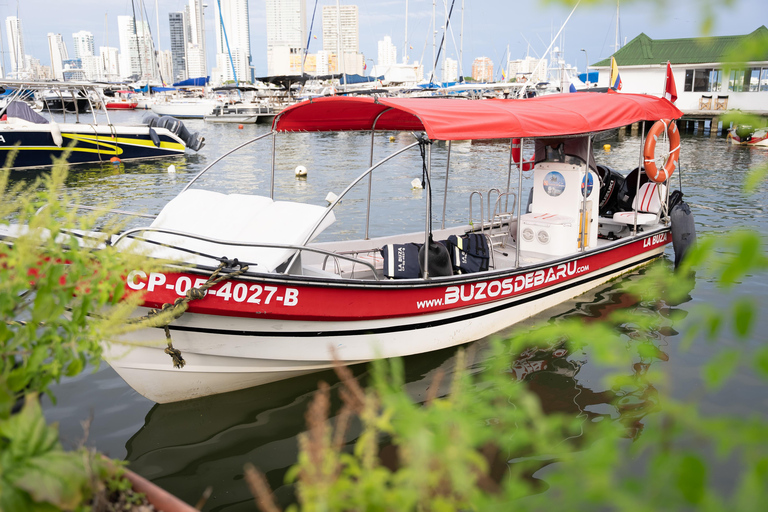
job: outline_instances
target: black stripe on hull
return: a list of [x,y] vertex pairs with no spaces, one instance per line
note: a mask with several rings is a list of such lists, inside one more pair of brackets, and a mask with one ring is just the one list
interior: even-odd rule
[[168,325],[171,330],[190,332],[205,334],[264,337],[334,337],[382,334],[431,328],[481,317],[523,304],[537,300],[550,293],[563,291],[580,285],[612,275],[661,257],[660,254],[643,258],[615,269],[590,276],[585,279],[575,280],[534,293],[526,297],[480,311],[426,322],[369,329],[334,331],[312,331],[276,332],[238,331],[232,330],[203,328],[174,325]]

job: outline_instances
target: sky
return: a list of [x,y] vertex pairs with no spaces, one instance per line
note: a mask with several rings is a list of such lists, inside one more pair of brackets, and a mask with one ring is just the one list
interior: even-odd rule
[[[512,58],[545,57],[548,48],[568,17],[575,2],[535,0],[464,0],[463,68],[465,75],[470,75],[473,58],[484,56],[492,60],[497,74],[508,47]],[[707,4],[715,11],[708,35],[738,35],[750,33],[762,25],[768,25],[768,10],[763,1],[733,0],[729,6],[724,0],[636,0],[621,2],[619,21],[620,43],[628,42],[642,32],[654,39],[669,39],[701,36]],[[47,37],[48,32],[61,33],[71,53],[73,49],[72,34],[83,30],[93,33],[96,46],[118,46],[117,15],[133,15],[132,0],[0,0],[0,17],[20,16],[26,53],[39,59],[43,65],[50,65]],[[588,60],[591,65],[614,53],[616,30],[616,2],[612,0],[582,0],[554,44],[560,48],[565,61],[583,72]],[[359,11],[360,50],[365,54],[369,68],[377,59],[377,41],[389,34],[397,48],[398,58],[402,59],[405,36],[405,0],[343,0],[341,4],[356,4]],[[433,0],[408,0],[408,29],[409,59],[423,62],[427,76],[432,68],[432,38],[430,33]],[[252,59],[257,77],[267,73],[265,0],[249,0]],[[188,0],[144,0],[152,34],[156,36],[159,11],[160,50],[170,49],[168,13],[183,10]],[[463,0],[448,0],[448,7],[454,2],[446,53],[448,57],[458,60]],[[336,5],[336,0],[317,0],[317,12],[309,52],[313,53],[322,49],[322,5]],[[216,62],[213,51],[214,29],[214,0],[207,0],[206,29],[209,68]],[[445,6],[444,0],[436,0],[438,45],[441,37]],[[9,70],[8,43],[2,23],[5,68]],[[309,26],[316,0],[306,0]],[[139,19],[139,0],[133,0]]]

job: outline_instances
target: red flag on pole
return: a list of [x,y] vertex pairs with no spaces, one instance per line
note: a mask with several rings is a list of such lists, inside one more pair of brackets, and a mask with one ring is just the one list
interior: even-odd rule
[[671,102],[674,103],[678,97],[677,94],[675,81],[672,73],[670,60],[669,62],[668,60],[666,72],[665,87],[664,97]]

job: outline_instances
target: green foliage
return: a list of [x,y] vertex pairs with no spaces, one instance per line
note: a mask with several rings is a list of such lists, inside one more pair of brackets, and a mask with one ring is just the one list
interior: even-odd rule
[[[329,387],[323,384],[307,414],[309,431],[301,437],[299,459],[286,478],[296,484],[298,503],[288,508],[295,511],[390,510],[570,510],[756,510],[768,500],[768,444],[768,420],[763,416],[747,418],[702,415],[697,408],[698,395],[682,401],[673,397],[667,365],[652,363],[668,359],[656,342],[667,318],[702,337],[690,336],[688,347],[696,338],[745,340],[752,333],[756,307],[748,298],[736,297],[730,310],[700,309],[685,319],[673,309],[693,287],[693,269],[719,283],[724,292],[734,289],[745,275],[764,274],[768,264],[758,234],[735,231],[725,236],[702,239],[676,273],[663,264],[653,265],[642,278],[620,284],[622,290],[635,306],[616,310],[597,323],[571,315],[493,342],[482,355],[458,351],[453,369],[437,369],[423,403],[415,403],[405,390],[402,363],[397,360],[373,362],[372,386],[364,391],[346,369],[340,367],[342,408],[336,417],[334,430],[327,421],[330,411]],[[600,369],[616,414],[587,420],[584,414],[548,411],[528,379],[515,371],[542,356],[560,375],[578,371],[583,357]],[[720,388],[737,374],[751,369],[768,383],[768,348],[742,342],[738,350],[728,347],[702,367],[703,392]],[[713,483],[718,461],[728,458],[736,472],[737,490],[727,493]],[[351,414],[359,416],[361,432],[351,446],[343,443]],[[666,314],[647,315],[649,304]],[[450,388],[441,383],[452,372]]]
[[27,394],[24,406],[20,412],[0,421],[0,510],[13,511],[40,510],[76,510],[90,499],[94,487],[92,477],[93,473],[110,473],[105,461],[84,450],[65,452],[58,441],[58,427],[47,425],[36,394]]
[[[116,226],[93,215],[82,215],[66,206],[77,201],[62,192],[66,172],[63,160],[44,178],[33,183],[9,186],[8,171],[0,172],[0,223],[9,226],[9,239],[0,241],[0,352],[0,511],[86,510],[93,497],[131,484],[121,477],[112,461],[83,449],[65,453],[58,441],[58,427],[46,425],[38,399],[39,392],[51,396],[50,385],[65,376],[76,376],[89,364],[98,367],[103,344],[130,328],[124,323],[140,299],[139,295],[125,296],[122,276],[142,263],[139,256],[115,250],[103,243]],[[25,404],[19,413],[11,415],[12,407],[23,399]],[[99,221],[104,235],[93,235]]]
[[[99,365],[102,344],[126,328],[122,322],[134,308],[139,296],[125,297],[122,276],[138,263],[138,257],[102,246],[104,238],[86,236],[97,224],[97,215],[82,215],[66,206],[73,200],[61,191],[66,169],[59,164],[43,180],[29,185],[8,187],[8,172],[0,175],[0,223],[20,225],[12,243],[0,243],[0,315],[4,320],[0,326],[0,417],[7,416],[11,404],[28,391],[50,394],[50,385],[62,377],[79,374],[88,364]],[[114,227],[107,224],[107,231]]]

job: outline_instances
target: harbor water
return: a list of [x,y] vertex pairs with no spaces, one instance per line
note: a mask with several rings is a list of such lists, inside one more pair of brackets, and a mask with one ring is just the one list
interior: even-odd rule
[[[218,511],[254,510],[254,503],[243,476],[243,465],[250,462],[265,473],[282,506],[292,501],[292,489],[283,482],[286,471],[297,459],[297,436],[304,428],[304,414],[320,379],[336,385],[334,372],[323,372],[250,389],[181,403],[157,405],[136,393],[106,364],[54,386],[58,404],[44,403],[47,420],[59,422],[62,441],[68,448],[83,442],[83,422],[90,422],[86,444],[114,458],[128,460],[130,468],[193,505],[209,485],[213,491],[203,510]],[[200,152],[170,159],[72,167],[66,185],[82,204],[155,214],[207,165],[233,147],[269,130],[269,125],[206,124],[203,120],[186,120],[186,126],[203,134],[207,144]],[[768,161],[768,149],[735,147],[724,138],[707,134],[683,134],[681,157],[683,172],[672,177],[676,189],[680,184],[694,214],[698,236],[749,228],[768,236],[768,186],[764,181],[751,196],[741,189],[750,168]],[[327,192],[338,194],[368,167],[371,135],[363,133],[277,135],[275,198],[324,205]],[[508,141],[453,142],[450,156],[449,193],[444,197],[447,147],[443,142],[432,147],[433,223],[438,228],[443,221],[443,203],[447,203],[446,225],[480,220],[482,202],[486,218],[488,190],[507,188]],[[537,315],[525,325],[573,315],[598,318],[619,305],[645,309],[649,315],[664,316],[666,327],[653,340],[660,356],[648,363],[667,366],[673,395],[682,401],[697,395],[702,386],[701,365],[723,346],[696,342],[687,352],[680,348],[685,326],[669,320],[669,311],[631,302],[618,280]],[[416,147],[374,172],[369,231],[371,237],[424,229],[424,189],[412,189],[411,181],[422,178],[421,158]],[[616,393],[605,388],[589,360],[567,361],[572,371],[529,376],[548,410],[616,418],[622,414],[615,406]],[[255,191],[269,195],[272,140],[269,136],[224,159],[194,185],[231,194]],[[768,279],[763,275],[747,276],[731,293],[723,293],[709,276],[701,274],[687,300],[673,308],[694,315],[702,304],[724,308],[737,297],[752,296],[761,308],[754,333],[768,333]],[[698,401],[704,414],[727,414],[745,417],[768,412],[768,387],[746,369],[716,392]],[[324,232],[321,239],[362,237],[365,233],[367,184],[366,180],[339,204],[336,223]],[[455,348],[405,358],[408,391],[418,400],[423,399],[433,374],[440,368],[450,373],[454,363]],[[594,153],[598,162],[624,172],[639,165],[641,138],[628,136],[622,140],[609,140],[610,152],[598,144]],[[379,134],[374,141],[374,162],[415,140],[411,133]],[[143,112],[110,113],[113,122],[139,122]],[[12,180],[30,180],[44,171],[14,171]],[[300,164],[308,169],[307,178],[297,178],[293,170]],[[364,380],[368,368],[359,364],[353,371]],[[129,227],[145,224],[147,219],[128,219]],[[720,481],[725,486],[732,477],[723,469]],[[481,190],[484,199],[474,196],[470,211],[470,194]],[[666,264],[673,260],[671,244],[665,256]],[[748,343],[765,342],[757,334]],[[635,279],[642,270],[630,274],[624,279]],[[487,340],[474,343],[482,349]],[[527,176],[523,188],[531,187]],[[513,189],[518,175],[512,175]]]

